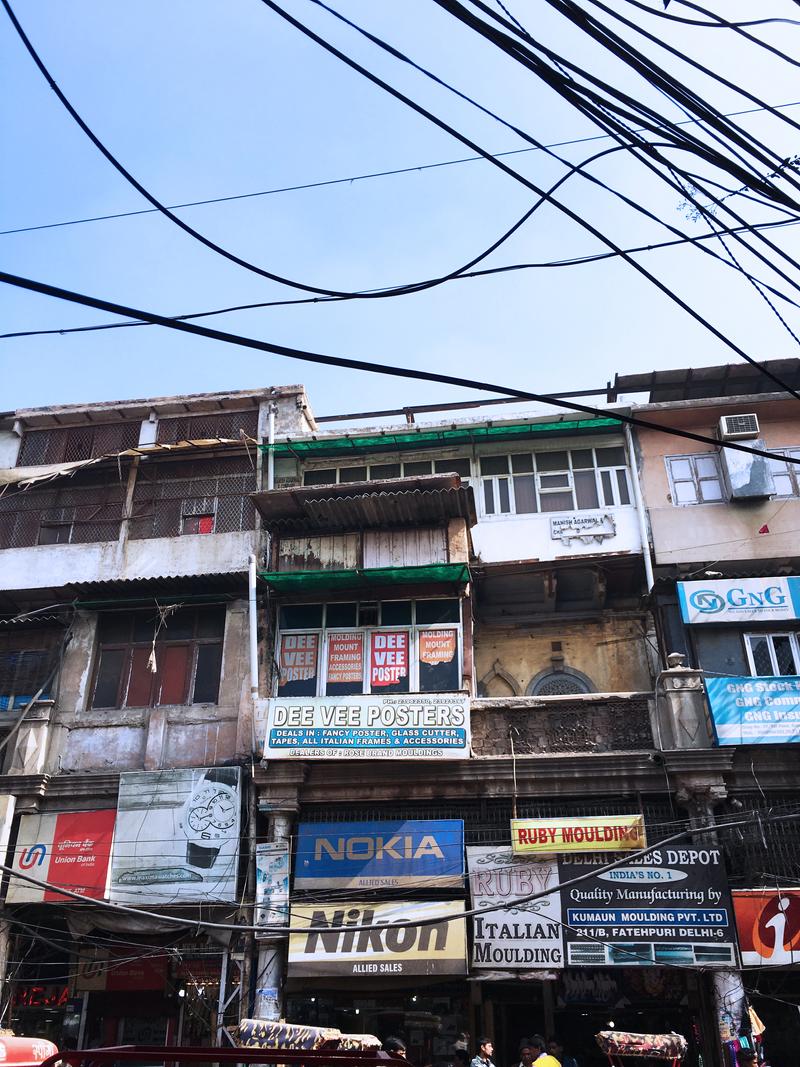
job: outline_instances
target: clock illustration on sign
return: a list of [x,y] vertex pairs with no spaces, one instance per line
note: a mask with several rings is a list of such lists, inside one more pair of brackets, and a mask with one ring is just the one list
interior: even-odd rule
[[239,801],[237,789],[239,771],[235,768],[215,768],[207,771],[202,782],[187,800],[180,823],[187,837],[186,861],[192,866],[207,869],[213,866],[220,851],[222,843],[234,836],[239,812]]

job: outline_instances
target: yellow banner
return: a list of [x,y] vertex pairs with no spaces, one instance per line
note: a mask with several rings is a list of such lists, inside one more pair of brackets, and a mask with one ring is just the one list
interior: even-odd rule
[[642,814],[596,817],[569,817],[554,819],[515,819],[511,821],[512,847],[515,854],[545,854],[575,852],[620,851],[633,851],[645,848],[647,844]]

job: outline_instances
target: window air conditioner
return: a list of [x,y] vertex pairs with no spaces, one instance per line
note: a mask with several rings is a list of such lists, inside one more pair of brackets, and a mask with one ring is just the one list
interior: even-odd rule
[[721,440],[733,440],[756,439],[759,434],[758,416],[754,413],[721,416],[719,423],[718,434]]

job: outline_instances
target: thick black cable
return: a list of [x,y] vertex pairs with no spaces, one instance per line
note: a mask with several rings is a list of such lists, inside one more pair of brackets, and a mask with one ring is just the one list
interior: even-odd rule
[[[338,12],[323,0],[310,0],[395,58],[410,65],[414,69],[511,130],[564,165],[570,165],[560,155],[546,148],[537,140],[417,63],[408,56]],[[612,188],[581,168],[580,176],[594,183],[619,198],[630,207],[675,233],[681,232],[653,213],[619,191]],[[642,141],[647,147],[644,159],[639,160],[677,192],[687,197],[699,211],[705,210],[678,181],[667,179],[647,157],[647,153],[659,155],[653,151],[659,146]],[[741,238],[737,238],[746,248],[796,289],[800,290],[800,286]],[[767,376],[796,399],[800,399],[800,394],[778,377],[766,370]],[[619,148],[635,153],[637,145],[628,143],[611,128],[608,135],[617,140]],[[725,209],[741,224],[748,226],[745,220],[729,208]],[[757,369],[763,369],[757,361],[745,355],[744,359]],[[792,333],[791,329],[773,306],[773,311],[788,331]],[[718,206],[723,206],[722,201],[706,191],[710,200]],[[783,254],[781,250],[761,236],[773,251]],[[699,249],[705,253],[713,255],[713,251],[700,244]],[[741,264],[732,256],[734,267],[742,272]],[[787,260],[800,270],[800,265],[786,255]],[[609,129],[603,120],[599,120],[602,128]],[[609,152],[603,152],[593,158],[600,158]],[[522,33],[527,37],[527,33],[518,22]],[[625,130],[627,136],[632,136],[633,131]],[[665,161],[660,161],[668,167],[673,166]],[[550,193],[556,190],[556,186],[550,188]]]
[[433,382],[514,397],[618,422],[713,446],[800,465],[800,457],[786,456],[766,450],[758,450],[734,441],[722,442],[712,437],[660,424],[641,417],[603,409],[569,400],[556,400],[546,395],[453,375],[447,375],[436,372],[310,352],[201,326],[194,323],[174,320],[160,315],[67,290],[41,282],[0,271],[0,282],[44,295],[89,307],[108,313],[150,322],[171,329],[303,362],[355,370],[393,377]]
[[[514,178],[539,196],[545,195],[542,189],[484,150],[474,142],[429,111],[390,85],[326,41],[284,10],[273,0],[260,0],[269,8],[327,51],[421,115],[475,151],[479,152],[496,167]],[[628,255],[608,237],[566,205],[551,195],[549,201],[567,216],[621,256],[625,261],[719,340],[747,362],[752,359],[743,350],[634,259]],[[788,387],[762,366],[762,371],[784,390]],[[444,4],[450,0],[433,0],[437,3]]]
[[711,11],[687,0],[676,0],[684,6],[707,16],[714,21],[702,21],[671,14],[667,11],[651,8],[639,0],[625,0],[626,3],[648,14],[673,23],[686,25],[693,28],[727,29],[739,33],[757,46],[770,52],[796,66],[798,62],[770,44],[751,34],[745,32],[746,27],[776,24],[786,24],[800,27],[800,20],[778,17],[731,22]]

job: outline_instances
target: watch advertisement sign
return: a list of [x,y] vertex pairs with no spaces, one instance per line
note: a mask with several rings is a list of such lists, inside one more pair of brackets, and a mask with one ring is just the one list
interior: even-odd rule
[[[61,886],[88,898],[101,899],[107,896],[109,869],[116,815],[115,809],[22,816],[11,865],[14,870],[57,886]],[[68,902],[69,898],[52,889],[46,889],[11,876],[6,899],[8,903],[41,902]]]
[[800,743],[800,677],[741,676],[737,677],[706,677],[705,683],[711,715],[719,745]]
[[733,890],[732,894],[743,967],[766,966],[788,966],[800,963],[800,890],[794,889],[763,889]]
[[[256,845],[256,895],[255,926],[260,927],[284,927],[288,925],[289,913],[289,844],[285,841],[262,843]],[[257,931],[255,937],[270,937],[270,931]]]
[[265,759],[336,759],[467,759],[470,752],[469,697],[461,693],[440,693],[383,695],[379,694],[341,697],[277,697],[267,701],[267,726],[264,751]]
[[512,848],[514,853],[523,855],[567,853],[571,852],[636,851],[647,847],[643,815],[616,815],[597,817],[566,817],[554,819],[511,819]]
[[111,900],[137,904],[185,902],[235,902],[240,830],[240,800],[239,767],[224,767],[123,773],[120,782],[117,822],[111,874]]
[[[523,861],[509,849],[490,847],[468,847],[467,855],[472,907],[483,908],[505,903],[506,907],[473,917],[472,967],[477,970],[534,969],[562,968],[564,958],[558,867],[555,862]],[[517,898],[549,889],[555,891],[534,901],[519,905],[514,902]]]
[[[733,915],[722,851],[716,847],[675,846],[655,849],[637,862],[592,876],[578,884],[561,889],[567,965],[582,966],[648,966],[669,965],[715,968],[728,968],[737,966],[736,941]],[[560,856],[558,861],[561,884],[604,866],[602,857]]]
[[792,576],[683,582],[676,583],[683,622],[689,624],[705,624],[770,622],[800,618],[800,576]]
[[413,821],[349,823],[302,823],[298,830],[295,869],[295,888],[380,890],[408,886],[424,889],[432,887],[458,887],[463,885],[464,867],[463,859],[464,829],[462,820]]
[[[289,940],[288,977],[370,976],[425,976],[466,974],[466,933],[463,901],[398,901],[374,903],[360,902],[324,904],[293,902],[291,909],[291,929],[303,928],[302,932],[291,934]],[[367,925],[370,929],[350,932],[342,927]],[[413,926],[399,925],[414,921],[434,920],[425,925]]]

